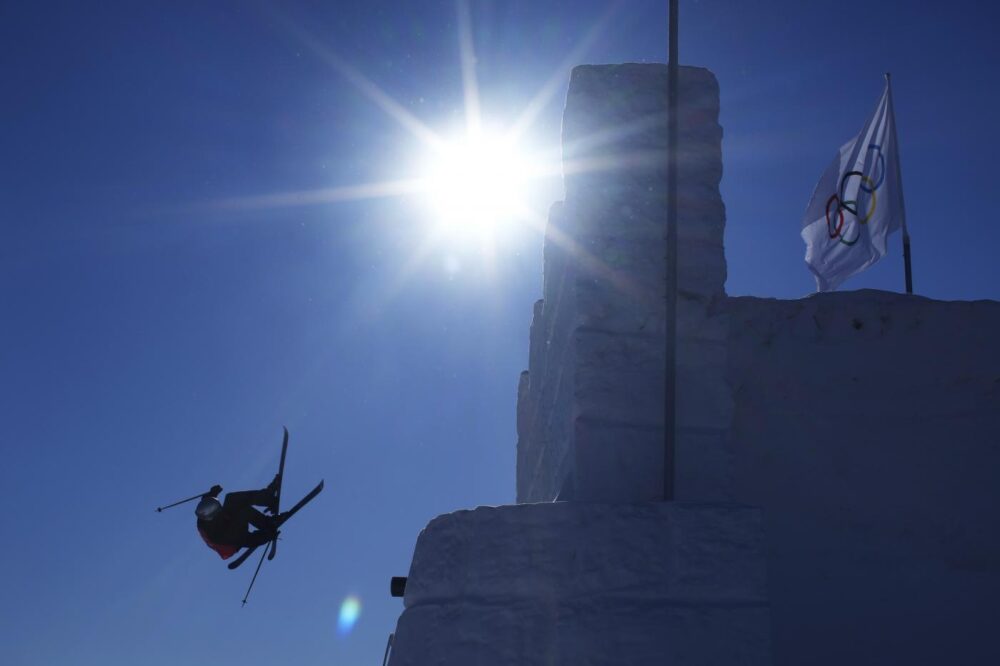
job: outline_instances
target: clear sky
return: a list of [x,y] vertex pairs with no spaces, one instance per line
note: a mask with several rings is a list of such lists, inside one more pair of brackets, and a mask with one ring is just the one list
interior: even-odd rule
[[[418,531],[439,512],[514,501],[514,403],[518,373],[526,367],[531,306],[541,293],[541,217],[563,193],[559,174],[539,175],[558,152],[560,119],[570,64],[665,60],[667,2],[661,1],[340,2],[5,2],[0,7],[0,411],[2,418],[0,664],[376,664],[403,604],[387,595],[390,575],[405,575]],[[686,1],[682,1],[682,63],[710,67],[721,84],[729,293],[800,298],[813,290],[798,229],[814,185],[839,146],[858,132],[879,99],[886,69],[892,72],[917,293],[944,299],[1000,298],[993,210],[999,126],[997,9],[987,3]],[[325,477],[326,491],[287,526],[277,560],[265,564],[247,608],[239,607],[253,564],[233,573],[198,540],[190,505],[156,515],[153,508],[222,483],[228,491],[264,485],[275,472],[283,423],[292,432],[284,496],[294,500]],[[427,147],[464,133],[470,107],[485,127],[520,128],[516,144],[529,156],[520,200],[530,212],[488,234],[440,223],[470,189],[428,180]],[[899,236],[891,238],[891,256],[843,287],[902,290]],[[337,624],[342,604],[351,595],[360,601],[360,617],[349,632]],[[423,191],[436,182],[436,209]]]

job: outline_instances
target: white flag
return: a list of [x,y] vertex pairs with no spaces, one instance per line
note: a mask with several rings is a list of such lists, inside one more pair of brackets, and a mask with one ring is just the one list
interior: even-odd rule
[[818,291],[834,290],[847,278],[866,269],[887,253],[887,236],[902,227],[905,235],[905,216],[898,159],[898,150],[889,81],[874,113],[859,135],[841,147],[839,153],[819,180],[805,214],[801,234],[807,246],[805,260],[816,278]]

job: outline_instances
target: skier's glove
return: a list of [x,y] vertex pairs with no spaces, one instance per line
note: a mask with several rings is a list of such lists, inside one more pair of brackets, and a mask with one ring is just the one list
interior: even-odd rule
[[221,485],[215,484],[210,490],[207,494],[213,497],[217,497],[219,493],[221,493],[223,489]]

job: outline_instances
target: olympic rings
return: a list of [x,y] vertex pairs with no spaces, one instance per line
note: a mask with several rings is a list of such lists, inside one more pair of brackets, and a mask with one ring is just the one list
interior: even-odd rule
[[861,235],[861,229],[862,228],[858,227],[854,239],[849,241],[842,236],[838,238],[838,241],[843,244],[849,246],[853,246],[859,239]]
[[[835,194],[828,199],[826,206],[826,219],[829,235],[831,239],[838,237],[844,224],[844,215],[843,210],[840,205],[839,195]],[[839,220],[836,229],[831,229],[830,210],[830,204],[835,201],[837,202],[837,212],[839,215]]]
[[[850,211],[848,207],[840,202],[838,195],[834,194],[828,199],[826,209],[826,219],[828,228],[828,232],[831,239],[836,239],[840,242],[848,246],[854,245],[860,237],[860,227],[853,240],[849,241],[844,239],[841,234],[845,220],[843,211],[846,209]],[[837,211],[839,218],[836,229],[831,228],[830,211],[830,204],[837,201]],[[849,204],[855,202],[845,202]]]
[[[873,216],[877,207],[877,191],[884,181],[886,172],[884,156],[879,145],[871,143],[866,150],[865,172],[874,166],[874,178],[863,171],[851,170],[842,175],[837,192],[831,195],[826,204],[825,214],[829,237],[849,246],[855,245],[862,232],[859,225],[853,241],[844,238],[845,211],[851,214],[860,226],[867,224]],[[860,179],[858,186],[860,192],[870,195],[870,203],[864,217],[859,216],[860,195],[853,200],[846,200],[846,188],[852,176]],[[831,213],[831,206],[834,202],[837,219],[835,226]],[[868,159],[871,152],[875,151],[874,159]]]
[[[864,191],[871,193],[871,203],[870,208],[864,218],[858,218],[859,224],[866,224],[871,218],[874,213],[877,202],[877,197],[875,191],[875,185],[871,178],[860,172],[856,171],[848,171],[844,175],[841,181],[841,189],[839,195],[841,202],[841,207],[849,211],[856,217],[858,216],[857,200],[843,200],[844,194],[843,189],[850,176],[857,175],[861,180],[859,187]],[[865,184],[866,180],[870,185],[872,189],[866,189]]]
[[886,171],[884,155],[881,151],[881,146],[874,144],[870,144],[866,153],[866,162],[867,160],[867,154],[874,150],[878,153],[874,162],[881,167],[877,170],[879,175],[879,176],[871,187],[871,189],[866,189],[862,183],[862,187],[863,190],[870,193],[879,188],[884,180]]

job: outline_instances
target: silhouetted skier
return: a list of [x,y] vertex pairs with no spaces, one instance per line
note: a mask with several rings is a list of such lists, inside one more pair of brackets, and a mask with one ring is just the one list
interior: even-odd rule
[[[280,478],[276,476],[269,486],[260,490],[227,493],[223,503],[216,499],[223,487],[216,485],[202,496],[195,510],[198,530],[204,542],[224,559],[228,559],[243,547],[255,548],[276,538],[275,525],[280,516],[275,515],[277,508],[277,491]],[[265,507],[272,515],[268,516],[253,507]],[[249,531],[251,525],[256,531]]]

